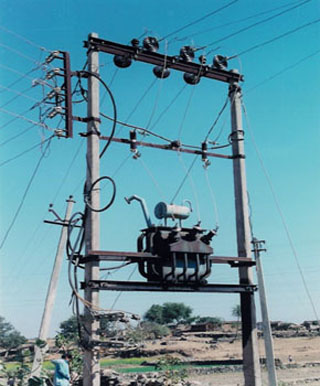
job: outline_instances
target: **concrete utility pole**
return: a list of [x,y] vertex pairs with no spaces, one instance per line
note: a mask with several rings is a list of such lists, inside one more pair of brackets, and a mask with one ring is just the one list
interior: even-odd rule
[[[99,117],[99,81],[96,77],[88,75],[88,107],[87,114],[88,118],[87,131],[87,167],[86,188],[90,189],[93,184],[100,176],[99,145],[99,125],[98,121]],[[100,386],[100,366],[98,353],[91,342],[98,339],[97,331],[99,327],[99,321],[93,320],[88,310],[85,307],[85,322],[89,334],[86,348],[84,352],[83,386]],[[94,211],[87,207],[87,214],[85,232],[85,236],[86,256],[90,250],[99,250],[100,236],[100,220],[99,213]],[[98,260],[85,263],[85,281],[95,280],[99,280],[99,262]],[[89,47],[88,56],[88,71],[99,75],[99,52]],[[99,306],[99,290],[86,287],[84,292],[85,298],[91,305],[90,307],[94,308]],[[90,199],[92,208],[99,208],[100,202],[100,193],[99,186],[97,183],[91,193]],[[99,37],[94,32],[88,37]]]
[[268,313],[267,301],[264,281],[262,263],[260,257],[260,252],[266,250],[260,247],[264,241],[260,241],[254,238],[252,242],[254,246],[254,254],[256,262],[256,266],[258,285],[259,289],[260,303],[262,318],[263,330],[265,347],[266,355],[266,362],[268,373],[269,386],[277,386],[277,378],[275,366],[275,362],[273,346],[272,333]]
[[[55,260],[47,293],[45,305],[41,323],[38,338],[44,341],[47,339],[54,305],[55,301],[59,277],[60,272],[67,239],[67,225],[70,219],[74,202],[71,195],[67,201],[66,199],[67,205],[64,221],[64,225],[62,226],[60,238],[56,254]],[[41,349],[39,346],[35,346],[34,359],[31,374],[31,376],[40,376],[41,369],[42,367],[43,357]]]
[[[249,216],[245,166],[244,143],[244,134],[242,126],[241,101],[241,89],[238,83],[234,82],[230,84],[229,92],[229,96],[231,104],[231,113],[232,127],[231,138],[232,142],[233,164],[234,186],[236,217],[236,226],[238,253],[238,257],[251,257],[251,245],[250,241],[251,237]],[[256,312],[253,292],[240,293],[241,309],[242,331],[243,359],[243,367],[245,382],[245,386],[261,386],[261,375],[258,348],[256,321]],[[239,278],[240,284],[249,285],[253,284],[252,268],[245,266],[239,268]]]

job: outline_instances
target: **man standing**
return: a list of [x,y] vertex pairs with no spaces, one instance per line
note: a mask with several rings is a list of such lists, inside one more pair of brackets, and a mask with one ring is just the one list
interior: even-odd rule
[[69,380],[70,382],[69,360],[73,358],[70,354],[63,354],[61,358],[61,359],[54,360],[50,361],[55,365],[54,382],[54,386],[68,386],[70,385]]

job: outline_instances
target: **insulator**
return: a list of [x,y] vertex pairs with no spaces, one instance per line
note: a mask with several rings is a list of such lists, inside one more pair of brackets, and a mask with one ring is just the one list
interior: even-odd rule
[[153,72],[155,76],[162,79],[167,78],[170,74],[170,70],[161,66],[157,66],[153,68]]
[[199,57],[199,62],[203,65],[205,65],[207,61],[207,60],[206,56],[202,55]]
[[116,66],[122,68],[126,68],[130,66],[132,62],[132,61],[131,57],[127,56],[119,55],[115,55],[113,59],[114,62]]
[[180,50],[180,59],[185,62],[192,62],[195,56],[195,48],[190,46],[183,46]]
[[221,70],[225,70],[228,66],[228,62],[227,57],[220,55],[215,55],[213,62],[213,68],[219,69]]
[[131,40],[131,45],[134,47],[139,47],[139,43],[140,43],[138,39],[135,38]]
[[48,118],[52,118],[56,116],[56,115],[61,113],[62,112],[62,108],[61,106],[57,106],[55,107],[49,112],[48,117]]
[[65,130],[61,129],[55,129],[54,132],[57,137],[65,137]]
[[212,229],[214,230],[211,230],[205,235],[201,237],[201,242],[202,240],[205,244],[209,245],[213,237],[217,234],[217,230],[216,229]]
[[130,130],[130,150],[135,153],[137,151],[136,138],[137,138],[136,131],[132,130],[131,132]]
[[53,91],[51,91],[47,94],[47,98],[50,99],[51,99],[57,95],[60,94],[61,90],[61,88],[60,87],[56,87],[51,90]]
[[187,83],[191,85],[195,85],[199,83],[200,81],[200,76],[195,74],[188,73],[184,73],[183,77],[186,83]]
[[159,48],[159,44],[158,40],[154,37],[146,37],[143,41],[143,49],[149,52],[157,52]]
[[59,74],[60,74],[60,68],[55,68],[53,69],[49,72],[47,73],[46,78],[46,79],[50,79]]
[[202,154],[202,161],[205,162],[207,161],[207,152],[208,146],[207,148],[207,143],[205,140],[201,145],[202,152],[201,156]]
[[60,52],[61,51],[54,51],[46,58],[45,62],[48,63],[52,62],[53,60],[59,56]]

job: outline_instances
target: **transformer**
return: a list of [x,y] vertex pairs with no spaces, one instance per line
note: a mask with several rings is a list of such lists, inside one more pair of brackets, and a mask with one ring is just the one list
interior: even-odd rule
[[188,218],[192,209],[191,207],[169,204],[162,202],[155,207],[155,216],[160,219],[164,218],[166,223],[167,218],[175,219],[179,219],[180,227],[176,224],[172,227],[165,225],[157,226],[151,223],[147,208],[144,199],[137,196],[133,196],[125,200],[129,203],[133,200],[140,201],[147,224],[147,228],[142,229],[137,241],[137,248],[138,252],[147,253],[151,254],[155,257],[154,261],[151,259],[143,260],[138,263],[140,274],[148,280],[152,282],[173,283],[183,283],[206,284],[206,279],[211,273],[211,262],[210,257],[213,253],[213,248],[209,245],[216,233],[216,229],[208,232],[197,225],[191,228],[181,227],[181,220]]

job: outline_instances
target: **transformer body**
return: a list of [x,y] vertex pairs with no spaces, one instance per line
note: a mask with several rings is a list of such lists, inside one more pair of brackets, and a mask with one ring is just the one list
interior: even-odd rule
[[204,234],[205,230],[198,227],[190,228],[175,228],[164,226],[152,226],[142,230],[142,233],[138,239],[138,252],[147,252],[155,255],[155,261],[145,261],[139,263],[139,273],[150,281],[178,283],[205,283],[207,278],[211,272],[211,263],[209,257],[214,252],[209,244],[208,240]]

